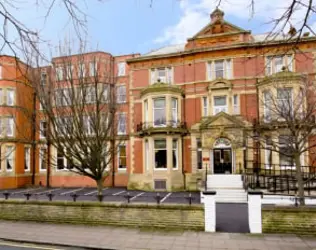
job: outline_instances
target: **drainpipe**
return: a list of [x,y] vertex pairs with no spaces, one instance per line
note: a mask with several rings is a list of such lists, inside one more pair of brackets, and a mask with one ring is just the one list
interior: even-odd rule
[[[115,127],[113,127],[117,124],[115,123],[116,117],[116,115],[114,111],[114,108],[117,108],[117,103],[115,103],[115,107],[111,107],[111,111],[114,119],[112,125],[111,140],[110,144],[111,142],[112,168],[112,187],[115,187]],[[114,82],[110,83],[110,93],[112,100],[112,106],[115,99],[115,94],[114,96],[115,91],[114,72],[114,59],[115,58],[111,57],[110,74],[110,80]]]
[[[184,168],[184,135],[182,132],[181,137],[181,146],[182,146],[181,148],[182,152],[181,157],[182,155],[182,170],[184,185],[184,190],[186,190],[186,176]],[[183,120],[184,124],[183,122],[184,125],[186,121],[185,108],[185,94],[183,94]],[[186,130],[186,127],[185,128]]]
[[35,185],[36,164],[36,98],[36,93],[34,90],[33,97],[33,112],[31,121],[32,131],[31,135],[32,145],[32,159],[33,157],[32,164],[32,185]]

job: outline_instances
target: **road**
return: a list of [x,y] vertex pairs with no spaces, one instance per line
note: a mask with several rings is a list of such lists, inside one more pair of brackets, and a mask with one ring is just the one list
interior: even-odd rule
[[0,250],[83,250],[83,248],[71,248],[67,247],[51,246],[35,244],[22,243],[7,241],[1,241],[0,239]]

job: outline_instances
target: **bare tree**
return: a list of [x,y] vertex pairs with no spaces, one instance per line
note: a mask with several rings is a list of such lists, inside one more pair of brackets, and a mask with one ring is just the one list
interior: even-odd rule
[[[114,168],[113,162],[119,142],[117,135],[117,127],[126,125],[118,123],[117,115],[118,107],[116,100],[115,89],[115,79],[113,69],[113,57],[104,53],[106,57],[93,57],[93,61],[90,54],[80,54],[73,56],[65,56],[57,58],[53,61],[51,74],[48,74],[50,80],[45,83],[40,80],[41,69],[39,68],[33,71],[32,80],[37,97],[43,110],[41,119],[45,125],[39,125],[40,132],[45,134],[47,145],[56,148],[58,154],[62,154],[67,160],[67,169],[75,173],[89,177],[96,182],[98,189],[98,195],[101,196],[104,181],[111,171],[111,166]],[[52,161],[47,166],[54,165],[57,167],[56,162]],[[47,154],[47,161],[54,158]]]
[[[260,119],[254,126],[254,135],[257,142],[259,142],[259,148],[273,152],[277,152],[280,156],[280,167],[285,169],[290,168],[294,168],[296,172],[297,187],[301,205],[305,205],[304,198],[304,182],[302,176],[302,170],[303,160],[307,161],[305,155],[309,153],[316,148],[316,141],[314,139],[316,129],[315,116],[316,108],[315,87],[314,83],[308,80],[307,76],[301,75],[287,71],[283,71],[262,81],[258,86],[259,92],[259,109],[261,114]],[[269,156],[269,162],[264,163],[267,165],[271,164]]]
[[[316,35],[316,32],[312,26],[313,19],[316,13],[316,3],[312,0],[291,0],[289,1],[281,1],[283,6],[280,10],[280,15],[276,17],[270,17],[271,21],[269,22],[272,26],[272,27],[266,39],[271,40],[277,39],[278,36],[283,35],[287,36],[282,38],[290,39],[298,41],[304,36],[308,34],[305,32],[310,32],[314,35]],[[245,4],[245,8],[249,8],[250,16],[252,17],[256,15],[257,7],[261,5],[258,0],[248,0],[248,4]],[[217,7],[219,7],[226,1],[222,0],[217,0]]]

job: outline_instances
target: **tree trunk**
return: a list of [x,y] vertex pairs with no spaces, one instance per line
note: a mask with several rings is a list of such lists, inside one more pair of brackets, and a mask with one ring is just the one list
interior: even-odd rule
[[96,181],[97,185],[97,187],[98,195],[102,195],[103,185],[103,178],[100,179]]
[[295,155],[296,173],[297,183],[298,187],[298,191],[299,203],[301,206],[305,205],[304,192],[304,185],[302,176],[301,169],[300,155]]
[[102,178],[98,180],[96,180],[97,186],[97,197],[100,202],[102,202],[103,198],[102,189],[103,191],[103,178]]

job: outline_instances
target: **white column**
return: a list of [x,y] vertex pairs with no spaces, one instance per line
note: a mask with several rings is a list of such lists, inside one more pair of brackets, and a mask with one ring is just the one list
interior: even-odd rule
[[204,199],[204,203],[205,221],[205,232],[215,232],[216,228],[216,211],[215,200],[216,192],[214,191],[205,191],[207,192],[203,192]]
[[248,216],[250,233],[262,233],[262,215],[261,210],[262,210],[261,206],[262,202],[262,192],[254,191],[249,191],[248,194]]

